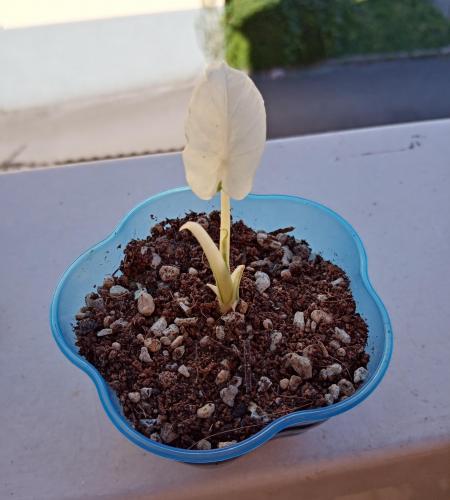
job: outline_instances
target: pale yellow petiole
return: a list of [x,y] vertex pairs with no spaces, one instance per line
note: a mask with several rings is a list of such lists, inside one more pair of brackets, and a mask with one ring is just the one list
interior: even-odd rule
[[220,238],[220,252],[227,267],[230,268],[229,260],[230,256],[230,248],[231,226],[230,203],[230,198],[222,189],[220,193],[221,199],[221,215]]
[[204,252],[214,276],[215,280],[215,285],[208,284],[207,286],[215,292],[218,300],[221,312],[225,313],[235,308],[239,299],[239,289],[240,283],[245,266],[240,265],[230,274],[229,266],[222,254],[204,228],[196,222],[189,221],[182,226],[180,230],[189,230],[198,241]]

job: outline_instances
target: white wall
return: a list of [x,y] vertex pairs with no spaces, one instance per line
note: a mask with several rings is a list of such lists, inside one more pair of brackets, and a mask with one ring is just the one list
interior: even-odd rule
[[194,9],[175,12],[165,12],[139,16],[32,27],[0,31],[0,110],[11,110],[53,104],[74,99],[115,93],[151,86],[170,86],[193,78],[203,67],[205,59],[198,43],[195,26],[200,10]]

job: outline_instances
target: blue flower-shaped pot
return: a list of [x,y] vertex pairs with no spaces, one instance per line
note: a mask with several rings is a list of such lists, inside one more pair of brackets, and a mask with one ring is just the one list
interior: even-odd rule
[[52,301],[50,315],[51,328],[56,342],[66,357],[89,376],[96,386],[105,411],[118,430],[136,445],[159,456],[189,463],[208,463],[232,459],[253,450],[286,429],[319,423],[354,407],[363,401],[379,384],[385,373],[391,357],[393,341],[390,322],[387,311],[371,285],[367,273],[367,259],[363,244],[353,228],[339,215],[320,204],[294,196],[276,195],[250,195],[232,206],[234,220],[243,219],[250,227],[271,231],[281,227],[294,226],[293,236],[307,240],[313,251],[344,269],[350,280],[358,311],[368,324],[369,333],[367,350],[370,354],[369,374],[363,385],[349,398],[327,407],[297,411],[274,420],[257,433],[238,443],[225,448],[205,451],[180,449],[153,441],[135,430],[124,416],[118,399],[96,368],[79,355],[72,326],[75,315],[84,303],[84,296],[91,291],[94,283],[101,283],[105,275],[110,274],[118,268],[123,255],[123,249],[131,239],[148,237],[151,224],[150,213],[159,220],[184,216],[187,211],[206,212],[221,208],[218,196],[207,202],[198,199],[188,188],[179,188],[156,195],[141,203],[128,214],[109,237],[89,249],[68,268],[59,282]]

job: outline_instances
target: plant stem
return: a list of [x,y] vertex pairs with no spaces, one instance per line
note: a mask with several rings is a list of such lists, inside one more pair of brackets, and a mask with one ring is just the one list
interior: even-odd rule
[[230,204],[230,199],[228,195],[221,189],[221,214],[220,237],[220,252],[228,269],[230,269],[229,257],[230,255],[230,239],[231,227]]

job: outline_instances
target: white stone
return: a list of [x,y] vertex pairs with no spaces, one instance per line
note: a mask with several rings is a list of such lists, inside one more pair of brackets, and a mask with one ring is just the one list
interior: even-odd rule
[[192,267],[191,266],[188,270],[188,273],[191,275],[198,275],[198,270]]
[[161,342],[159,339],[155,338],[149,338],[144,340],[144,345],[148,348],[150,352],[154,353],[159,351],[161,348]]
[[163,331],[167,328],[167,322],[165,317],[163,316],[162,316],[151,326],[150,331],[153,333],[157,335],[161,335]]
[[363,367],[359,367],[359,368],[355,370],[354,375],[354,383],[359,383],[365,381],[365,378],[366,380],[368,374],[368,370],[367,369]]
[[273,331],[271,334],[271,338],[270,351],[273,352],[276,350],[278,345],[281,341],[283,337],[282,333],[278,331]]
[[220,326],[216,326],[215,331],[215,335],[217,339],[217,340],[221,341],[225,339],[225,330],[223,326],[219,325]]
[[334,286],[338,286],[344,282],[343,278],[341,277],[340,277],[330,283],[332,284],[330,285]]
[[170,443],[174,441],[178,436],[178,435],[174,430],[173,425],[167,422],[162,425],[161,432],[161,439],[166,443]]
[[143,315],[144,316],[151,316],[155,310],[155,305],[153,297],[147,292],[144,291],[143,290],[138,299],[138,303],[137,305],[139,313]]
[[179,335],[172,341],[170,346],[171,346],[172,349],[176,349],[177,348],[183,344],[184,339],[183,335]]
[[270,287],[271,282],[269,276],[265,273],[261,271],[257,271],[255,274],[255,280],[256,278],[255,284],[257,289],[259,293],[263,293],[264,291]]
[[109,293],[111,297],[116,298],[121,297],[127,294],[128,292],[128,290],[122,286],[120,285],[115,285],[110,288]]
[[286,390],[288,388],[289,384],[289,379],[285,378],[284,378],[280,380],[279,385],[282,390]]
[[151,267],[155,269],[161,264],[162,260],[160,256],[158,254],[154,253],[153,254],[152,256]]
[[250,418],[257,421],[261,421],[265,423],[269,421],[270,419],[266,413],[254,402],[250,402],[248,406],[248,410],[250,413]]
[[144,387],[140,389],[140,394],[141,398],[146,399],[150,398],[152,394],[153,390],[152,388],[148,387]]
[[283,254],[281,262],[283,266],[289,266],[289,265],[292,260],[293,254],[289,247],[287,246],[282,246]]
[[190,317],[188,318],[175,318],[174,322],[176,326],[191,326],[197,324],[198,320],[198,318],[196,317]]
[[228,447],[237,443],[236,439],[231,441],[229,441],[219,442],[217,447],[220,449]]
[[258,244],[262,246],[264,245],[268,237],[267,233],[262,232],[258,232],[256,237],[257,241]]
[[304,312],[300,311],[297,311],[294,315],[293,324],[301,330],[304,330],[305,326],[305,321]]
[[340,393],[344,396],[351,396],[355,391],[353,384],[349,381],[345,379],[341,379],[338,383],[339,389],[340,389]]
[[175,338],[179,333],[179,328],[176,324],[172,323],[162,332],[162,335],[170,338],[172,342]]
[[335,401],[339,398],[340,390],[339,386],[336,384],[331,384],[328,389],[328,393],[332,396],[334,401]]
[[134,403],[139,403],[141,398],[141,397],[139,392],[129,392],[128,395],[129,400]]
[[119,351],[121,348],[121,344],[118,342],[113,342],[111,345],[112,349],[117,350],[115,351]]
[[295,353],[289,353],[286,357],[286,366],[291,367],[304,379],[310,379],[312,376],[312,364],[309,358],[305,357],[306,356],[301,356]]
[[111,335],[113,332],[111,328],[105,328],[97,332],[97,337],[101,337],[109,335]]
[[245,321],[245,316],[241,313],[234,311],[230,311],[230,312],[226,314],[221,317],[222,321],[227,324],[232,323],[241,323]]
[[229,379],[230,375],[230,374],[229,370],[223,369],[221,370],[220,370],[216,377],[215,381],[216,385],[220,385],[224,383]]
[[335,330],[334,336],[336,339],[345,344],[350,344],[351,342],[351,338],[349,334],[344,330],[340,328],[336,327],[335,326],[334,332]]
[[259,380],[257,384],[257,391],[260,392],[267,392],[267,391],[272,385],[272,381],[266,376],[262,376]]
[[198,409],[197,412],[197,416],[200,418],[204,419],[208,418],[212,416],[215,410],[215,406],[214,403],[208,403]]
[[334,363],[325,368],[320,371],[320,378],[323,380],[330,380],[334,378],[335,378],[341,374],[343,369],[341,365],[337,363]]
[[202,337],[199,342],[200,346],[203,347],[203,348],[208,346],[211,342],[210,337],[206,335]]
[[178,267],[174,266],[167,265],[163,265],[159,270],[159,274],[163,282],[169,282],[173,281],[178,278],[179,274],[180,274],[180,270]]
[[220,390],[220,396],[223,402],[229,406],[232,407],[234,406],[234,402],[235,398],[239,391],[237,387],[234,385],[229,385],[229,386]]
[[142,347],[140,351],[139,357],[140,361],[144,362],[145,363],[149,363],[152,361],[149,353],[147,347]]
[[336,350],[336,355],[340,357],[345,357],[346,355],[346,350],[343,348],[341,347]]
[[302,382],[302,378],[297,375],[292,375],[289,380],[289,385],[288,383],[289,389],[290,391],[295,392],[301,384]]
[[286,281],[290,280],[292,277],[292,275],[289,269],[283,269],[282,271],[281,269],[280,275],[281,279],[282,279]]
[[178,360],[182,358],[184,356],[185,352],[185,347],[186,346],[182,345],[173,350],[172,357],[174,360]]
[[183,376],[187,378],[191,377],[190,376],[190,373],[188,368],[183,364],[184,365],[180,365],[180,367],[178,369],[178,373],[179,373]]
[[210,442],[208,440],[204,439],[202,439],[196,444],[196,448],[200,450],[210,450],[212,446]]
[[321,323],[330,324],[332,323],[333,319],[332,315],[322,310],[318,309],[311,311],[311,320],[319,324]]

